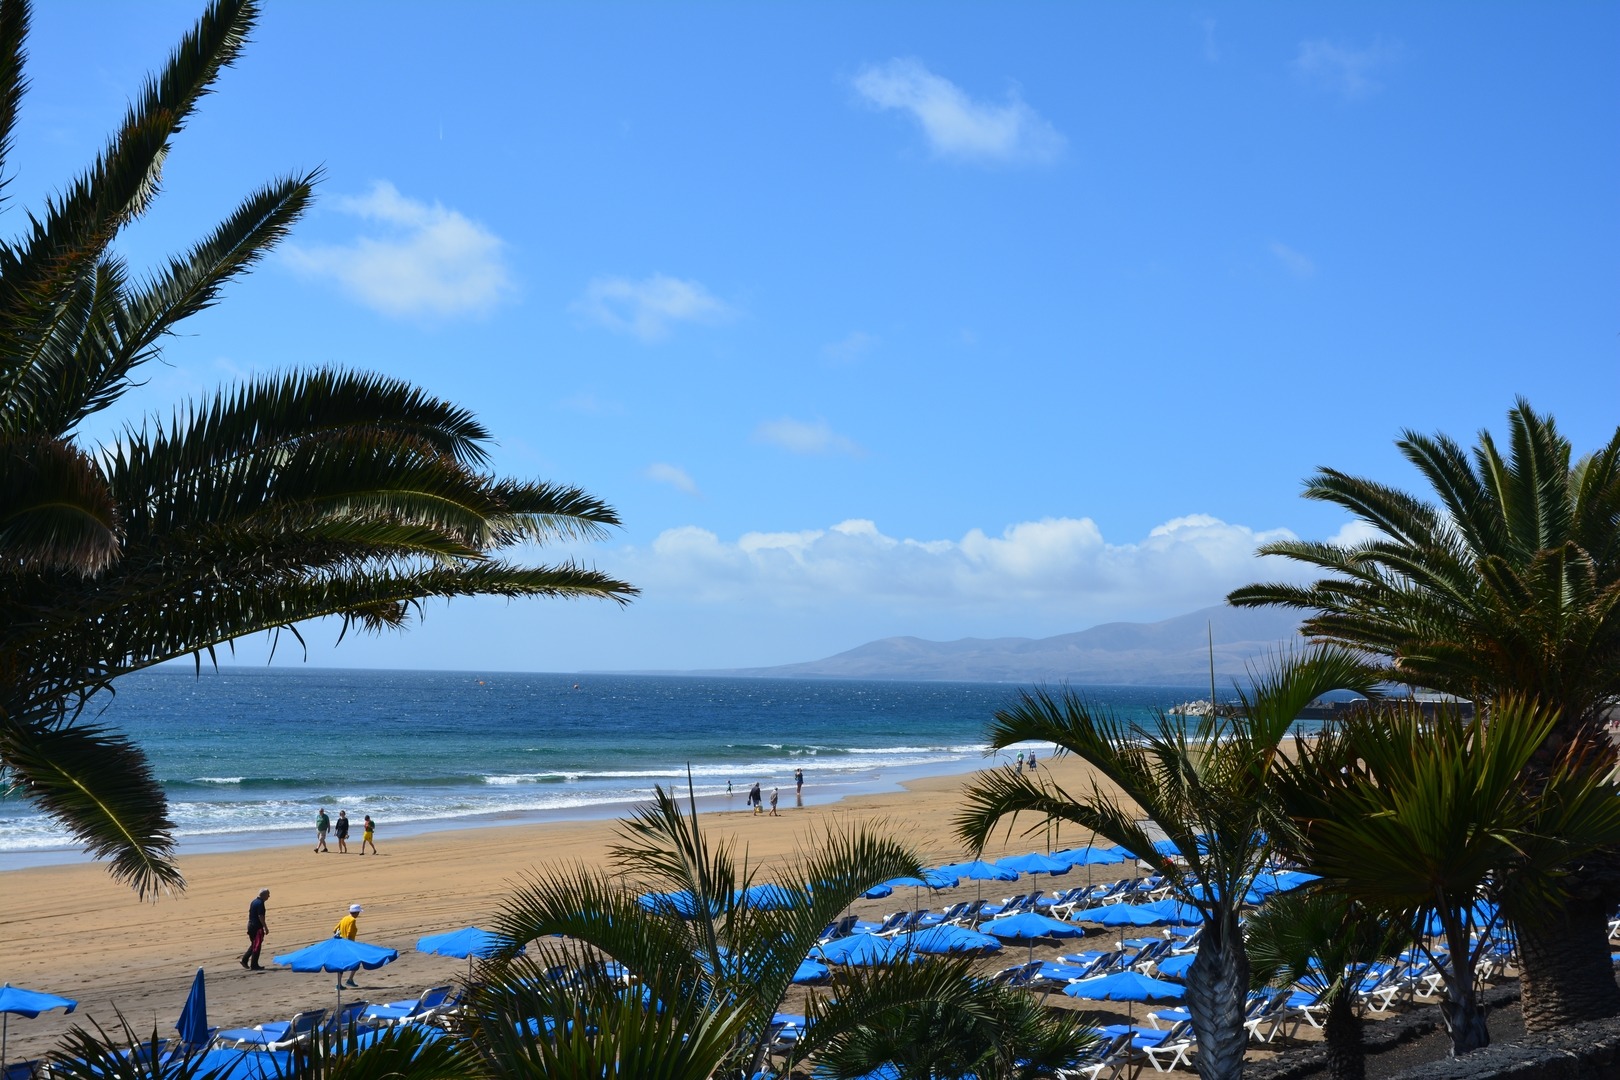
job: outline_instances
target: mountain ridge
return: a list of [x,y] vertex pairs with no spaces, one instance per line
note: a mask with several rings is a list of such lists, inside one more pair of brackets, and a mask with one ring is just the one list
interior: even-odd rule
[[1048,638],[966,638],[943,642],[908,636],[879,639],[819,660],[764,667],[706,670],[689,674],[769,678],[833,678],[930,681],[1043,682],[1069,681],[1112,685],[1203,684],[1210,678],[1212,638],[1215,678],[1227,681],[1245,676],[1254,664],[1300,643],[1298,614],[1281,608],[1240,609],[1219,605],[1152,623],[1114,622]]

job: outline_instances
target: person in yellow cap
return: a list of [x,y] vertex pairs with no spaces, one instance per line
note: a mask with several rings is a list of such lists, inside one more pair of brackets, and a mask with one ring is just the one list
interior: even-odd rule
[[[358,917],[363,911],[362,906],[356,903],[350,905],[348,912],[338,923],[334,928],[334,936],[340,937],[353,941],[357,939],[358,927]],[[354,972],[350,971],[348,985],[353,987],[358,985],[354,978]],[[337,986],[341,987],[343,983],[340,972]]]

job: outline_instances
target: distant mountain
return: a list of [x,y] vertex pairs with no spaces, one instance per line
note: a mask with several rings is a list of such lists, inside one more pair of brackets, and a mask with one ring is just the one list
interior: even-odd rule
[[1040,639],[1016,638],[977,639],[937,642],[911,637],[881,639],[822,660],[771,667],[708,672],[735,676],[1032,682],[1069,682],[1097,684],[1203,684],[1210,678],[1210,636],[1213,632],[1215,674],[1223,683],[1245,674],[1247,666],[1298,642],[1299,616],[1283,608],[1238,609],[1220,605],[1154,623],[1111,622],[1078,632]]

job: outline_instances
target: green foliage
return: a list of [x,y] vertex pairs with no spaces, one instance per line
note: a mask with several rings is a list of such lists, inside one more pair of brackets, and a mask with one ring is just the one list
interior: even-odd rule
[[989,770],[970,786],[956,824],[958,835],[972,847],[982,848],[1003,820],[1010,831],[1020,814],[1035,818],[1030,834],[1051,823],[1072,825],[1140,854],[1154,850],[1148,826],[1157,826],[1174,844],[1187,870],[1166,875],[1179,898],[1201,911],[1204,929],[1197,957],[1188,974],[1188,1007],[1199,1039],[1199,1072],[1205,1077],[1232,1076],[1240,1072],[1245,1035],[1242,1020],[1250,970],[1236,916],[1241,899],[1270,852],[1270,838],[1289,825],[1269,791],[1283,738],[1304,705],[1332,689],[1376,693],[1373,671],[1347,651],[1325,646],[1287,660],[1240,695],[1239,716],[1162,717],[1152,729],[1141,729],[1095,711],[1076,694],[1024,693],[1014,707],[997,712],[988,737],[995,750],[1025,741],[1052,742],[1060,754],[1074,754],[1092,766],[1097,776],[1089,791],[1071,793],[1048,779],[1002,770]]
[[[82,422],[119,399],[181,321],[217,302],[223,289],[284,237],[311,199],[315,173],[280,179],[251,194],[207,236],[148,276],[138,280],[112,248],[117,235],[153,203],[171,142],[224,69],[239,57],[259,8],[250,0],[215,0],[139,95],[103,153],[11,241],[0,242],[0,779],[35,802],[142,895],[182,887],[165,802],[138,747],[75,720],[88,701],[122,674],[190,654],[200,660],[245,634],[290,632],[306,620],[334,616],[346,631],[403,627],[425,599],[472,596],[632,598],[634,587],[571,561],[540,567],[507,562],[500,554],[527,544],[596,538],[619,521],[611,507],[576,487],[498,477],[485,472],[490,435],[469,413],[394,379],[329,370],[269,376],[125,431],[109,448],[87,448],[75,441]],[[0,179],[12,175],[7,155],[25,82],[22,72],[30,9],[24,0],[0,0]]]
[[1286,557],[1327,573],[1311,585],[1256,584],[1231,593],[1235,606],[1280,605],[1306,610],[1305,633],[1376,655],[1388,664],[1388,677],[1408,684],[1449,691],[1482,704],[1509,692],[1534,697],[1560,709],[1572,730],[1589,729],[1602,705],[1620,693],[1620,427],[1606,445],[1578,462],[1550,416],[1536,414],[1522,398],[1509,414],[1510,438],[1506,457],[1486,431],[1470,455],[1449,438],[1406,432],[1396,445],[1429,484],[1435,503],[1427,502],[1387,485],[1324,468],[1306,484],[1305,497],[1339,506],[1376,531],[1369,539],[1349,546],[1288,540],[1263,546],[1260,553]]
[[1557,712],[1510,696],[1499,699],[1488,716],[1463,717],[1457,709],[1441,709],[1427,718],[1411,702],[1391,702],[1333,726],[1275,770],[1274,791],[1296,823],[1287,840],[1294,856],[1340,895],[1392,926],[1415,927],[1437,914],[1450,955],[1446,979],[1457,1053],[1473,1048],[1484,1034],[1473,993],[1477,960],[1490,941],[1490,927],[1475,927],[1474,904],[1487,888],[1510,918],[1523,925],[1557,917],[1564,879],[1578,858],[1620,841],[1620,799],[1605,760],[1582,744],[1569,744],[1534,785],[1525,783],[1525,770],[1558,720]]

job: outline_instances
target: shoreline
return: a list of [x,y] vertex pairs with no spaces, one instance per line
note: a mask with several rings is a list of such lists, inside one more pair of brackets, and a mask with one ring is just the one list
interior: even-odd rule
[[[652,799],[651,790],[642,798],[609,800],[563,807],[413,820],[387,823],[386,839],[397,840],[428,835],[581,822],[616,820]],[[864,796],[899,792],[913,782],[960,776],[990,767],[990,755],[911,766],[893,767],[839,783],[822,776],[808,786],[801,806],[824,806]],[[313,831],[313,807],[308,827],[197,834],[177,837],[177,857],[282,849],[293,850],[307,842]],[[76,845],[0,852],[0,875],[49,866],[92,866],[96,863]],[[738,808],[748,787],[744,783],[731,795],[697,795],[696,802],[700,814],[721,813]],[[782,791],[783,809],[793,805],[791,778]]]
[[[0,876],[0,972],[7,982],[79,1000],[74,1014],[46,1013],[32,1020],[13,1017],[8,1032],[13,1057],[38,1057],[73,1026],[99,1024],[111,1033],[125,1017],[139,1035],[170,1035],[198,967],[207,973],[210,1024],[232,1027],[285,1018],[296,1010],[333,1004],[333,978],[298,974],[274,965],[273,958],[326,937],[349,903],[362,904],[361,939],[400,950],[399,961],[360,975],[357,996],[373,1002],[414,998],[424,987],[454,982],[466,964],[415,952],[418,937],[482,922],[528,877],[577,866],[608,870],[620,818],[605,818],[428,832],[406,837],[380,836],[380,856],[320,855],[294,845],[182,855],[186,892],[143,903],[99,864],[89,862],[17,869]],[[885,773],[881,790],[785,806],[778,818],[735,809],[702,810],[703,827],[711,843],[730,843],[762,882],[829,829],[866,828],[906,839],[928,865],[963,856],[952,826],[967,781],[985,762],[965,762],[963,771],[906,779]],[[260,888],[271,888],[264,973],[240,969],[247,904]],[[1090,787],[1091,771],[1074,758],[1045,758],[1042,777],[1074,791]],[[1024,835],[1023,826],[998,833],[985,852],[988,859],[1047,847],[1047,834]],[[1051,848],[1085,844],[1090,834],[1052,831]],[[981,883],[972,882],[930,898],[936,903],[969,897]],[[887,911],[912,897],[858,903],[863,913]]]

